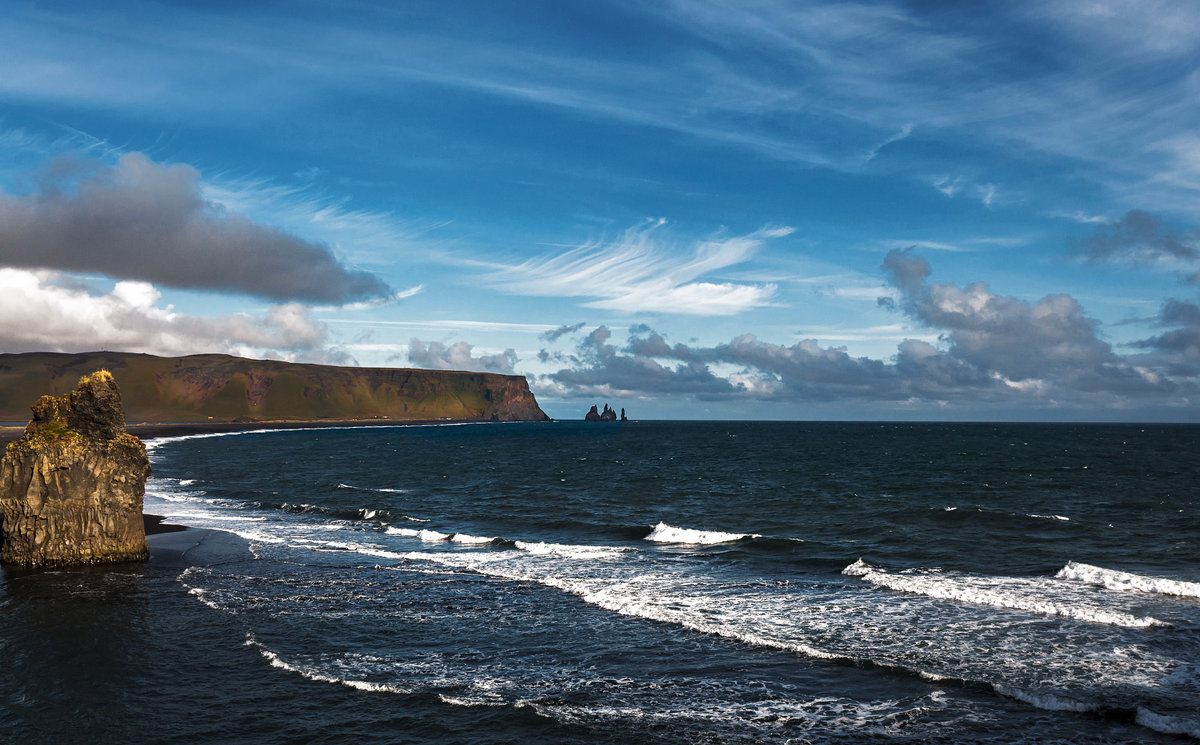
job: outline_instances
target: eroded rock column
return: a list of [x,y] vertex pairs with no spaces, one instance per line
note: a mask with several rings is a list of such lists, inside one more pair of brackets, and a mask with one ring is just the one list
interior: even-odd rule
[[151,471],[143,442],[126,431],[119,390],[111,374],[103,370],[82,378],[76,390],[62,397],[43,396],[32,408],[33,416],[22,438],[9,444],[0,465],[0,562],[28,566],[58,566],[141,560],[148,556],[142,513],[145,482]]

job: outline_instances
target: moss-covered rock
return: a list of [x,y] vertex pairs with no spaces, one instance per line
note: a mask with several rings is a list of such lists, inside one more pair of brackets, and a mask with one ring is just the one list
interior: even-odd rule
[[99,371],[81,379],[77,388],[63,397],[43,396],[32,406],[33,415],[22,438],[8,445],[0,465],[0,562],[28,566],[59,566],[145,559],[148,553],[142,518],[143,489],[151,470],[143,442],[126,432],[119,390],[111,373]]

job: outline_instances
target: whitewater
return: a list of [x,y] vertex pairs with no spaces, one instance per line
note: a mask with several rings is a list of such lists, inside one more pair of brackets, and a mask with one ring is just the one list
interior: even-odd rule
[[[1183,441],[1194,429],[1080,425],[924,425],[715,423],[560,423],[284,432],[152,441],[147,509],[210,536],[171,577],[202,622],[226,629],[205,653],[276,694],[281,717],[290,696],[321,702],[330,741],[405,741],[418,731],[422,742],[528,740],[587,743],[930,742],[1168,743],[1200,738],[1200,507],[1195,490],[1200,464]],[[222,704],[253,720],[250,704],[230,699]],[[360,712],[357,724],[338,712]]]

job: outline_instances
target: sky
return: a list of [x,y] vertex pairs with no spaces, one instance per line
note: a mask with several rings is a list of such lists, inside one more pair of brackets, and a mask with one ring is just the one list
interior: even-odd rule
[[1038,0],[1034,2],[813,2],[766,0],[351,2],[0,2],[0,352],[117,350],[166,355],[210,353],[344,365],[480,370],[525,375],[547,414],[568,420],[605,401],[637,418],[897,420],[1200,421],[1200,8],[1187,0]]

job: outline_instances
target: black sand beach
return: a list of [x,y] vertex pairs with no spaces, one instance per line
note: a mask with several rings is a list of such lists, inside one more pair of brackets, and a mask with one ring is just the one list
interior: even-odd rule
[[[306,429],[336,427],[356,427],[422,425],[440,423],[445,420],[359,420],[281,420],[246,422],[224,421],[150,422],[127,423],[127,431],[144,440],[154,438],[204,434],[276,429]],[[25,428],[25,423],[0,426],[0,445],[20,438]]]

